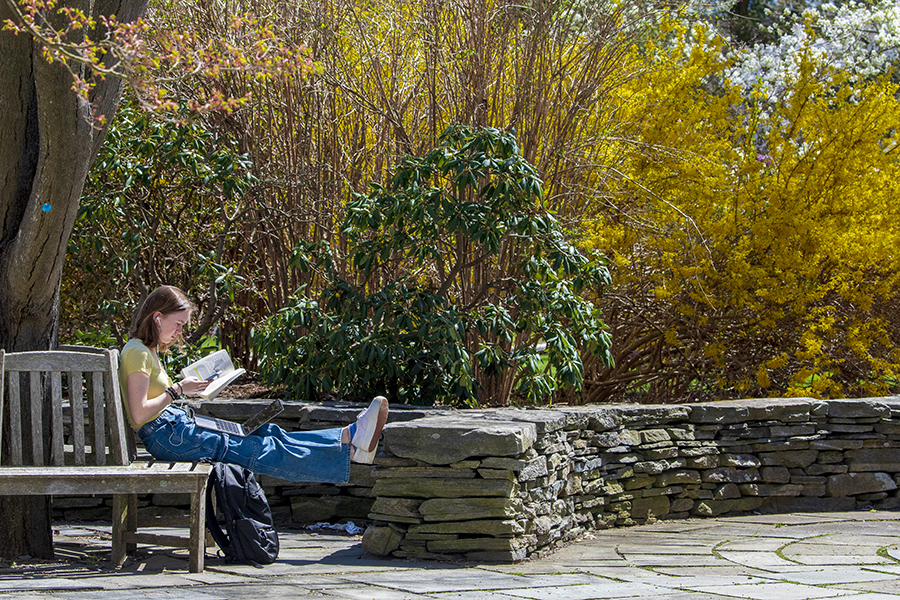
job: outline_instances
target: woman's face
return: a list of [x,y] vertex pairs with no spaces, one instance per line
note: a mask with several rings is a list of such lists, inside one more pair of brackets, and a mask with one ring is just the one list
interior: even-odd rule
[[175,338],[181,334],[185,325],[189,322],[191,315],[191,311],[187,310],[183,310],[166,314],[158,313],[156,317],[159,330],[159,338],[161,343],[168,345],[172,343]]

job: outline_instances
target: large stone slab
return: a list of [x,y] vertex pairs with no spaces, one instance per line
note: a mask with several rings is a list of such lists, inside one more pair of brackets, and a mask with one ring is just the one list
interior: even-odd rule
[[666,496],[654,496],[656,497],[639,498],[635,499],[632,503],[631,517],[638,521],[644,521],[655,518],[661,518],[669,513],[671,504],[670,499]]
[[742,484],[739,488],[744,496],[751,496],[770,497],[779,496],[796,497],[802,495],[805,486],[797,484],[760,484],[754,483],[752,484]]
[[656,485],[659,487],[666,487],[678,484],[701,484],[701,475],[699,471],[687,469],[677,469],[662,474],[656,478]]
[[382,515],[387,515],[416,518],[419,516],[418,509],[422,501],[421,499],[399,498],[388,498],[382,497],[375,500],[371,507],[371,512]]
[[761,421],[776,420],[786,422],[808,421],[810,413],[810,406],[811,398],[761,398],[759,399],[743,399],[691,405],[689,420],[693,423],[714,423],[718,424],[739,423],[744,423],[748,421]]
[[757,497],[744,497],[736,499],[710,500],[702,500],[697,503],[692,511],[693,514],[705,517],[714,517],[723,514],[738,512],[745,512],[757,510],[764,505],[764,499]]
[[[380,565],[377,571],[359,574],[350,573],[342,575],[341,579],[354,583],[352,589],[338,589],[335,594],[345,598],[386,599],[413,598],[475,598],[479,600],[494,598],[513,600],[522,595],[508,596],[490,590],[522,590],[526,592],[544,587],[558,586],[563,589],[581,589],[589,581],[595,581],[594,577],[582,575],[553,573],[541,573],[532,577],[498,572],[482,568],[472,568],[455,565],[450,566],[413,564],[408,563],[401,569]],[[359,591],[359,595],[346,595],[353,590]],[[527,597],[537,597],[528,592]],[[298,596],[307,594],[305,589]],[[384,595],[375,595],[382,590]]]
[[613,431],[618,429],[623,423],[624,419],[622,414],[618,407],[578,406],[568,406],[566,407],[558,407],[556,409],[566,413],[569,418],[567,427],[571,427],[578,423],[584,423],[583,428],[591,431],[598,432]]
[[657,426],[677,422],[682,422],[687,420],[690,411],[689,407],[682,405],[620,405],[615,408],[620,413],[623,423],[631,427],[641,427],[648,423]]
[[457,498],[480,497],[510,497],[516,488],[515,482],[507,479],[457,479],[421,478],[399,479],[390,478],[377,480],[372,492],[378,497],[417,498]]
[[443,465],[454,463],[470,457],[502,456],[517,456],[532,446],[536,440],[536,428],[533,423],[496,421],[447,415],[439,417],[431,417],[403,423],[391,423],[384,429],[384,443],[387,451],[397,456],[416,459],[430,464]]
[[[335,422],[352,423],[356,418],[359,412],[368,405],[364,404],[340,402],[330,402],[328,403],[317,403],[307,404],[302,407],[300,415],[301,423],[315,424],[317,422]],[[388,422],[417,420],[438,414],[444,414],[451,411],[447,409],[435,409],[397,404],[391,404]],[[287,411],[288,402],[284,402]]]
[[483,519],[506,519],[524,517],[522,500],[505,498],[467,498],[465,499],[430,499],[423,502],[419,507],[419,511],[426,521],[457,521]]
[[721,483],[735,483],[739,484],[756,482],[760,480],[760,475],[758,470],[754,468],[748,469],[741,469],[722,467],[721,468],[711,469],[702,473],[702,478],[704,482]]
[[835,418],[868,418],[872,417],[889,418],[891,413],[890,407],[877,398],[870,399],[830,400],[817,400],[812,403],[810,411],[813,416],[825,416]]
[[877,473],[865,472],[863,473],[849,473],[832,475],[827,478],[826,487],[826,495],[832,497],[838,497],[894,490],[898,488],[893,478],[888,473]]
[[850,449],[858,449],[862,448],[864,444],[863,440],[845,439],[826,439],[824,440],[815,440],[810,443],[810,449],[827,451],[829,450],[840,451]]
[[398,549],[403,538],[403,534],[394,528],[387,526],[371,526],[365,531],[362,541],[362,547],[365,551],[378,556],[385,556]]
[[401,478],[406,479],[417,478],[449,478],[458,479],[475,478],[476,472],[472,469],[452,468],[442,467],[388,467],[374,469],[373,485],[378,479],[391,478]]
[[749,410],[746,406],[736,405],[732,403],[724,402],[716,403],[690,405],[689,422],[697,424],[707,424],[712,423],[716,424],[743,423],[749,420]]
[[527,544],[524,540],[517,538],[504,538],[483,537],[479,538],[463,538],[427,541],[428,552],[457,552],[486,551],[510,551],[519,549]]
[[758,454],[763,465],[768,466],[778,466],[790,468],[804,468],[809,466],[815,462],[819,452],[815,450],[787,450],[789,451],[773,452],[769,453],[765,452]]
[[502,408],[503,409],[466,411],[465,416],[469,418],[516,423],[529,423],[533,424],[538,435],[559,431],[565,428],[569,421],[569,417],[566,412],[555,410],[551,408],[536,409]]
[[782,514],[794,512],[840,512],[856,510],[856,501],[851,497],[788,497],[782,496],[767,498],[764,504],[757,508],[758,512],[770,514]]
[[845,461],[848,466],[850,471],[877,471],[900,472],[900,449],[896,448],[883,448],[881,449],[866,449],[848,450],[845,454]]
[[374,502],[372,498],[342,496],[308,497],[296,496],[291,498],[291,511],[293,523],[308,524],[324,521],[332,521],[344,518],[357,518],[364,519],[368,517]]
[[624,420],[620,412],[613,409],[603,408],[591,414],[588,421],[588,428],[595,432],[615,431],[623,424]]
[[488,520],[430,523],[410,526],[408,534],[479,534],[483,536],[506,537],[525,533],[524,521],[508,520]]

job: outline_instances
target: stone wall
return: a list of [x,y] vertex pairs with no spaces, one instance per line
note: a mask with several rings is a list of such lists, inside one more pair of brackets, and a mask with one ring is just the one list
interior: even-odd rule
[[[368,525],[363,541],[364,550],[384,556],[514,562],[593,530],[670,519],[756,512],[827,511],[900,508],[900,397],[857,400],[761,399],[686,405],[616,405],[463,411],[420,410],[393,406],[381,453],[373,466],[354,465],[349,486],[306,485],[263,479],[271,503],[283,525],[347,521]],[[281,423],[290,428],[321,428],[350,423],[360,407],[291,404]],[[253,410],[251,403],[201,404],[198,409],[234,419]]]
[[900,472],[900,408],[897,397],[847,401],[820,401],[809,399],[772,399],[669,406],[613,406],[460,412],[389,425],[385,433],[385,455],[375,471],[373,523],[364,537],[364,548],[372,553],[404,557],[514,561],[596,529],[692,516],[699,517],[750,512],[835,511],[873,508],[894,509],[900,505],[896,487]]

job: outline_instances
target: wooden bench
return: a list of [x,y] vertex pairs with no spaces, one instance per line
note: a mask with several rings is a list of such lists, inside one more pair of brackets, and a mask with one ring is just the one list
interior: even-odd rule
[[[133,460],[133,431],[126,425],[117,374],[118,355],[114,349],[89,352],[59,351],[8,353],[0,350],[0,443],[7,453],[0,455],[0,496],[85,495],[90,494],[113,495],[111,563],[118,568],[123,564],[127,553],[135,550],[138,543],[189,549],[189,572],[203,572],[206,546],[205,523],[205,492],[211,465],[200,463],[171,463]],[[191,499],[189,538],[138,531],[137,495],[151,493],[188,493]]]

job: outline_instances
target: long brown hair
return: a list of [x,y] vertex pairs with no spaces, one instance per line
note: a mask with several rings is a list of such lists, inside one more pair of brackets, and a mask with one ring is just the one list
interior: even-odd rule
[[[162,344],[159,338],[159,328],[153,317],[155,311],[165,315],[186,310],[196,313],[197,307],[181,290],[173,286],[163,285],[152,291],[143,302],[134,317],[129,333],[130,337],[139,339],[149,348],[157,347],[158,351],[165,352],[171,344],[166,345]],[[173,341],[174,344],[180,345],[182,341],[180,336]]]

